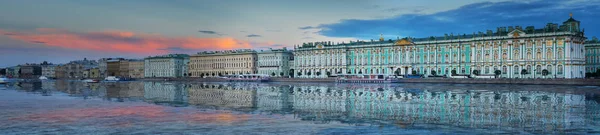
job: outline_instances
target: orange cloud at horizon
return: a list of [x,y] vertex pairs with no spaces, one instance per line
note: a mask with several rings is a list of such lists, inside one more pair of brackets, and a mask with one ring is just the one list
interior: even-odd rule
[[[48,28],[40,28],[33,31],[7,31],[0,29],[0,34],[10,37],[12,39],[54,47],[58,47],[72,49],[96,51],[109,52],[116,52],[140,54],[148,55],[157,54],[174,53],[174,50],[223,50],[240,49],[245,48],[250,49],[254,46],[250,42],[236,39],[230,37],[216,38],[179,37],[169,37],[165,36],[131,32],[127,31],[118,31],[114,30],[110,31],[90,32],[72,32],[67,30]],[[272,41],[265,43],[260,43],[259,46],[271,45]]]

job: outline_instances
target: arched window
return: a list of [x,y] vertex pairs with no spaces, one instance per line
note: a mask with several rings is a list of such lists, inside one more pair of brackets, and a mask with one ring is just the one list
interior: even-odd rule
[[563,66],[561,65],[560,64],[557,68],[557,74],[563,74]]
[[557,59],[562,59],[563,53],[562,49],[560,47],[557,52]]
[[508,67],[504,66],[502,68],[502,74],[507,74],[507,68]]
[[536,74],[541,74],[542,70],[540,65],[537,65],[535,71],[536,69]]
[[519,74],[520,71],[518,66],[514,66],[514,69],[513,70],[514,74]]

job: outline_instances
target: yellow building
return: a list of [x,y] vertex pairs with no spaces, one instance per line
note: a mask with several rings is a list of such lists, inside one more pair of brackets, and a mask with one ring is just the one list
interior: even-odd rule
[[257,52],[249,49],[244,50],[231,50],[227,51],[207,52],[201,52],[195,55],[190,56],[190,62],[188,66],[189,71],[188,76],[194,77],[217,76],[229,75],[250,74],[257,74]]

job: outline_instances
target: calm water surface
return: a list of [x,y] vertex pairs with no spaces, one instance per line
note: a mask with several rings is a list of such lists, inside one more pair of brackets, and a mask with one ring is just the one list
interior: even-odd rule
[[588,86],[492,85],[434,84],[359,84],[283,83],[191,83],[169,82],[128,82],[89,84],[73,81],[24,82],[0,85],[0,134],[245,134],[436,134],[487,134],[491,133],[508,134],[600,134],[600,87]]

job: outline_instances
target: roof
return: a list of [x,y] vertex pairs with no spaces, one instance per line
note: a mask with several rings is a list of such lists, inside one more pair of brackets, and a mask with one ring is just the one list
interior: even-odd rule
[[182,59],[189,58],[189,55],[185,54],[170,54],[166,55],[156,56],[151,56],[144,58],[147,59],[158,59],[171,58],[175,58]]

